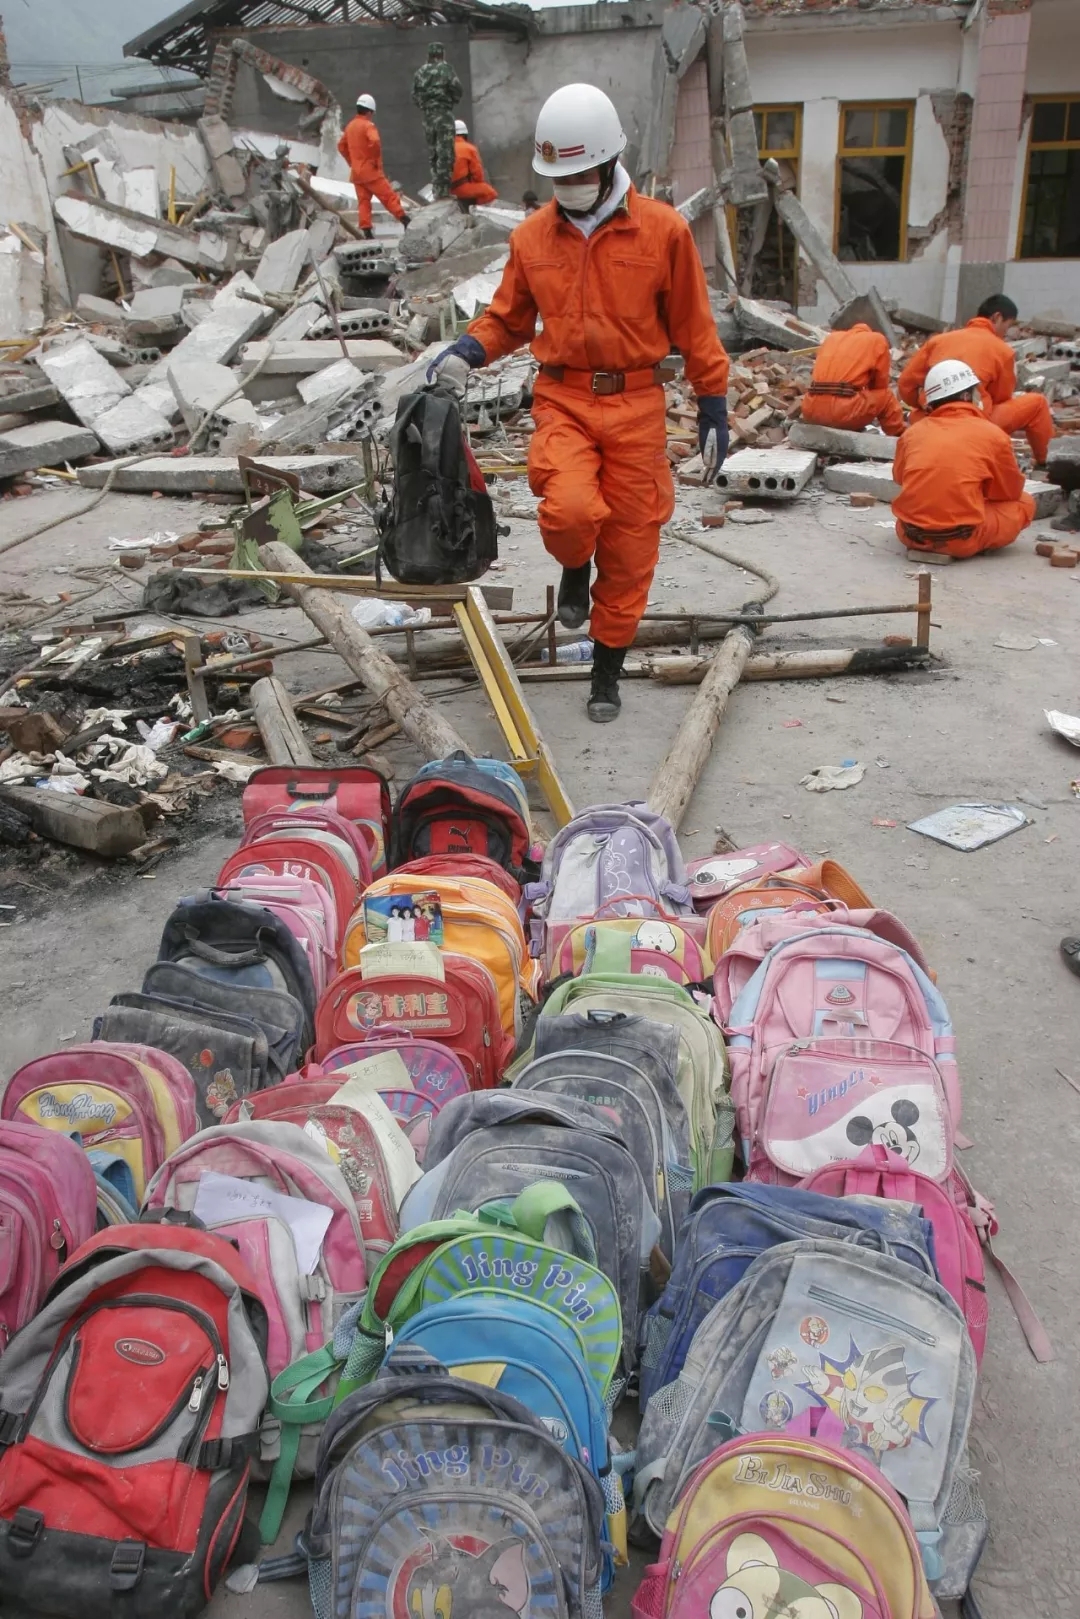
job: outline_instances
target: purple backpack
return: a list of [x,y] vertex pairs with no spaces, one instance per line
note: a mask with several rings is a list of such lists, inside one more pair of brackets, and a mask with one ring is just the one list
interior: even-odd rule
[[593,805],[581,813],[558,832],[545,851],[540,881],[525,888],[525,900],[538,920],[553,930],[573,921],[630,917],[694,918],[685,865],[671,823],[639,803]]

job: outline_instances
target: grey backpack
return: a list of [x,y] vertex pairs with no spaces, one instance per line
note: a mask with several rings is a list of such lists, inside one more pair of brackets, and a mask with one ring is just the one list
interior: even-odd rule
[[940,1599],[960,1598],[966,1590],[988,1532],[985,1511],[967,1461],[967,1439],[976,1379],[976,1361],[962,1311],[942,1285],[903,1261],[828,1238],[781,1244],[764,1252],[701,1324],[694,1336],[681,1374],[649,1400],[639,1435],[634,1510],[658,1536],[694,1468],[720,1444],[738,1434],[775,1432],[812,1423],[814,1412],[831,1411],[843,1425],[842,1445],[874,1463],[907,1503],[932,1589]]
[[605,1508],[603,1490],[588,1469],[568,1454],[537,1417],[514,1398],[450,1375],[419,1346],[403,1345],[391,1353],[377,1381],[349,1395],[326,1423],[319,1451],[315,1499],[307,1535],[312,1600],[317,1619],[353,1619],[389,1615],[451,1615],[455,1619],[514,1619],[529,1614],[571,1619],[601,1614],[599,1587],[604,1560],[601,1546]]

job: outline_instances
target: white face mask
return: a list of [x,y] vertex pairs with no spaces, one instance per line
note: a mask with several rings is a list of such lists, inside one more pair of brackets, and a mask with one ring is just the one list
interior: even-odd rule
[[571,212],[588,213],[596,206],[600,196],[599,180],[587,183],[555,182],[553,186],[555,198],[559,205]]

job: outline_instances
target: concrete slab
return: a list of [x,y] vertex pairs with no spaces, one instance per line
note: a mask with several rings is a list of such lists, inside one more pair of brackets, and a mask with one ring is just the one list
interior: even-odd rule
[[1080,434],[1059,436],[1051,441],[1048,457],[1047,471],[1050,480],[1064,490],[1069,491],[1080,489]]
[[53,421],[39,421],[0,434],[0,479],[9,478],[41,466],[56,466],[98,453],[100,446],[96,435],[87,428]]
[[[168,494],[184,494],[210,492],[243,493],[243,484],[237,460],[233,457],[186,456],[182,458],[164,457],[151,458],[120,471],[113,486],[114,490],[143,493],[159,491]],[[355,455],[320,455],[260,458],[272,469],[294,473],[300,477],[303,489],[313,494],[341,493],[359,482]],[[103,462],[96,466],[79,469],[79,480],[86,488],[104,487],[115,462]]]
[[358,390],[371,375],[362,371],[353,362],[343,357],[322,370],[300,379],[296,387],[305,405],[321,400],[329,401],[343,397]]
[[180,318],[185,298],[185,285],[170,283],[164,285],[147,287],[135,292],[130,301],[130,314],[138,321],[174,318]]
[[267,247],[254,274],[255,285],[263,292],[288,297],[292,295],[308,258],[311,238],[307,228],[291,232],[279,238]]
[[821,455],[843,456],[848,459],[890,461],[894,458],[897,440],[885,435],[819,426],[797,420],[789,426],[787,438],[790,446],[801,449],[812,450]]
[[69,193],[55,199],[53,206],[57,217],[76,237],[143,258],[155,253],[165,254],[186,264],[223,272],[235,261],[236,243],[217,232],[172,226],[100,199]]
[[38,357],[40,368],[59,391],[74,414],[85,426],[93,427],[95,420],[131,392],[129,387],[88,339],[81,338],[65,346],[49,349]]
[[739,297],[735,306],[736,319],[744,331],[773,347],[794,350],[821,344],[828,334],[824,329],[802,321],[792,313],[774,309],[760,301]]
[[[342,334],[346,339],[379,336],[392,330],[393,320],[388,311],[377,309],[342,310],[337,316],[337,322]],[[324,316],[309,330],[312,339],[336,338],[334,324],[328,316]]]
[[[263,373],[270,375],[309,375],[319,371],[343,356],[340,344],[335,340],[309,340],[301,342],[278,343]],[[384,372],[401,366],[403,354],[391,343],[378,339],[347,340],[348,357],[360,370]],[[269,353],[268,342],[250,342],[244,347],[240,362],[241,373],[246,374],[255,369]]]
[[105,321],[119,326],[125,319],[125,311],[115,302],[89,294],[81,293],[76,302],[76,313],[86,319],[95,322]]
[[818,458],[814,452],[776,448],[765,449],[743,449],[728,457],[715,481],[715,487],[735,494],[782,501],[795,500],[814,474]]
[[1061,490],[1055,483],[1049,483],[1038,480],[1025,479],[1024,491],[1034,499],[1036,508],[1035,514],[1036,520],[1053,516],[1061,506],[1063,498]]
[[94,423],[94,430],[106,448],[116,454],[125,453],[146,449],[171,446],[175,441],[175,434],[169,419],[161,412],[151,409],[134,394],[129,394],[99,416]]
[[6,413],[22,413],[51,408],[57,404],[61,397],[58,391],[36,367],[22,374],[0,374],[0,410]]
[[867,493],[886,503],[891,502],[899,492],[899,485],[893,480],[891,468],[888,464],[879,462],[855,462],[830,465],[824,470],[823,480],[826,488],[839,493]]
[[[235,357],[245,342],[274,320],[274,312],[260,301],[260,295],[250,277],[240,272],[212,301],[207,315],[153,370],[139,394],[149,404],[156,403],[160,409],[160,385],[168,385],[168,367],[177,363],[205,362],[226,365]],[[153,386],[159,391],[152,397],[146,390]],[[241,291],[249,292],[253,297],[240,297]]]
[[192,432],[204,413],[212,411],[227,421],[257,423],[258,416],[253,403],[241,394],[235,394],[239,378],[229,368],[206,361],[187,361],[179,359],[169,364],[168,380],[188,430]]

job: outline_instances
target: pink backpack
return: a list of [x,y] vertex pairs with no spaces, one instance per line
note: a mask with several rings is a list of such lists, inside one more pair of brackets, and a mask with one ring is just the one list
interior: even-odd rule
[[301,944],[310,963],[316,998],[321,995],[337,970],[339,923],[334,895],[323,883],[308,878],[270,872],[242,870],[229,877],[228,888],[218,889],[225,898],[234,893],[242,901],[263,906],[281,919]]
[[862,928],[906,950],[920,968],[930,976],[930,970],[919,943],[902,922],[890,913],[879,909],[851,909],[837,901],[824,919],[818,906],[809,904],[803,908],[797,905],[772,913],[763,913],[740,930],[735,940],[718,960],[714,974],[714,1005],[716,1018],[722,1025],[727,1022],[733,1005],[765,955],[777,944],[800,933],[826,926],[840,925]]
[[[258,1278],[270,1318],[268,1363],[273,1377],[301,1355],[319,1348],[330,1338],[341,1314],[361,1296],[366,1284],[365,1248],[361,1223],[353,1195],[342,1172],[322,1145],[294,1123],[271,1121],[251,1121],[210,1127],[180,1148],[164,1165],[148,1188],[144,1208],[194,1210],[208,1227],[234,1242],[246,1264]],[[329,1208],[332,1214],[313,1269],[303,1268],[292,1228],[279,1212],[262,1211],[237,1199],[235,1216],[207,1218],[199,1184],[207,1172],[251,1183],[254,1194],[265,1190]]]
[[66,1135],[26,1122],[9,1119],[0,1121],[0,1355],[14,1334],[33,1318],[62,1264],[95,1232],[98,1187],[85,1153]]
[[775,842],[703,857],[686,863],[692,902],[699,913],[705,914],[717,900],[738,887],[780,872],[809,867],[812,860],[791,845]]
[[912,1049],[937,1063],[954,1135],[960,1124],[960,1089],[954,1054],[955,1041],[945,1002],[928,976],[907,951],[863,928],[820,923],[779,940],[763,958],[733,1003],[727,1022],[731,1083],[744,1162],[750,1164],[752,1145],[758,1136],[771,1070],[778,1056],[800,1042],[831,1038],[883,1041]]

